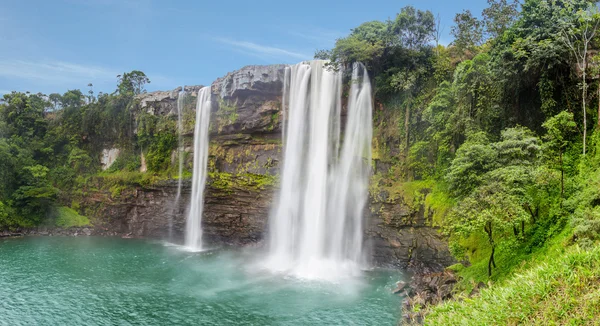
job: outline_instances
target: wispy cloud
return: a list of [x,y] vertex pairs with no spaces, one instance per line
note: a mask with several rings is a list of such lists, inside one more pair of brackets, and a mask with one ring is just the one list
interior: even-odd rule
[[342,37],[346,34],[338,31],[329,30],[317,27],[305,27],[301,28],[296,28],[288,29],[290,35],[301,38],[307,40],[316,45],[321,46],[325,46],[332,47],[337,39]]
[[19,60],[2,60],[0,63],[0,77],[23,79],[46,82],[50,81],[54,82],[63,83],[79,82],[86,83],[95,80],[114,80],[118,72],[107,68],[89,65],[84,65],[59,61],[42,61],[38,62]]
[[68,3],[79,5],[91,6],[102,7],[112,7],[132,9],[143,7],[147,7],[151,2],[147,0],[64,0]]
[[302,60],[310,59],[312,56],[306,54],[271,46],[263,45],[247,41],[241,41],[224,38],[212,38],[216,41],[225,44],[229,45],[239,50],[243,50],[244,52],[248,52],[248,54],[276,58],[292,58]]

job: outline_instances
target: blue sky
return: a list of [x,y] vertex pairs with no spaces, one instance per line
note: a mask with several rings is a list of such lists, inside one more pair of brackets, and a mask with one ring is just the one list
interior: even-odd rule
[[469,9],[478,16],[486,4],[485,0],[358,1],[354,0],[326,1],[303,0],[299,1],[280,0],[276,1],[200,0],[195,1],[117,0],[0,0],[0,94],[13,90],[51,93],[76,88],[87,90],[87,83],[93,83],[95,91],[112,92],[115,88],[117,74],[135,69],[144,71],[151,80],[148,90],[169,90],[181,85],[206,85],[229,72],[250,64],[295,63],[312,57],[316,49],[331,48],[336,38],[347,35],[350,29],[366,21],[392,19],[403,6],[410,5],[440,14],[444,31],[443,42],[448,43],[451,39],[449,34],[454,14],[464,9]]

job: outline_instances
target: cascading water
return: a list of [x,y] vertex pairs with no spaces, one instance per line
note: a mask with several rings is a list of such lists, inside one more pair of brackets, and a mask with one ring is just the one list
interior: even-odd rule
[[201,222],[203,210],[204,194],[207,172],[208,153],[209,141],[209,128],[211,108],[212,107],[211,98],[211,87],[204,87],[198,92],[196,111],[196,119],[194,133],[194,151],[193,170],[192,191],[190,209],[187,217],[185,241],[185,245],[189,250],[196,251],[202,250],[202,233]]
[[348,259],[354,262],[360,262],[362,258],[362,237],[363,233],[362,224],[363,213],[368,196],[368,185],[370,172],[372,133],[372,107],[371,86],[367,72],[363,65],[356,63],[353,68],[350,93],[348,101],[348,119],[346,124],[344,140],[334,180],[333,191],[333,203],[329,212],[330,216],[338,216],[334,219],[333,229],[341,231],[331,233],[330,244],[331,254],[335,257],[340,257]]
[[357,64],[353,69],[351,92],[348,104],[348,116],[343,145],[340,154],[341,73],[327,69],[324,61],[312,61],[291,66],[285,75],[283,103],[284,117],[284,160],[279,198],[270,220],[268,268],[278,271],[287,272],[299,277],[336,280],[359,272],[362,260],[362,216],[367,197],[368,178],[371,155],[372,119],[371,86],[364,66]]
[[177,151],[178,157],[178,183],[175,201],[174,203],[173,214],[170,215],[169,220],[169,241],[172,237],[173,215],[178,211],[181,194],[182,185],[183,177],[182,175],[183,171],[184,149],[183,144],[183,132],[182,119],[185,96],[186,96],[185,87],[182,87],[182,91],[179,93],[177,101],[177,119],[178,141],[178,147]]

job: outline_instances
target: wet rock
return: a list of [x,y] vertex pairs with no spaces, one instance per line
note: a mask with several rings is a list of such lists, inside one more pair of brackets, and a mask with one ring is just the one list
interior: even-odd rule
[[453,293],[453,289],[458,280],[452,271],[444,271],[444,272],[414,275],[408,286],[409,290],[407,292],[408,296],[405,300],[403,306],[403,321],[407,324],[422,324],[424,320],[424,308],[430,305],[438,304],[443,301],[452,298]]
[[395,294],[399,294],[405,289],[408,284],[408,283],[401,281],[400,281],[396,283],[396,287],[392,292]]

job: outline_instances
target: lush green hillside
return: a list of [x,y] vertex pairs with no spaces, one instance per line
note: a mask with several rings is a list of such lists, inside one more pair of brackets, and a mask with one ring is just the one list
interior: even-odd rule
[[[8,230],[55,222],[59,227],[79,226],[90,222],[71,209],[79,209],[77,199],[88,190],[106,188],[114,193],[129,185],[149,182],[173,172],[170,163],[171,150],[176,146],[175,120],[171,117],[162,119],[139,112],[134,116],[137,106],[136,95],[141,93],[148,80],[144,73],[136,70],[119,76],[117,90],[111,94],[94,94],[91,89],[86,96],[79,90],[70,90],[63,94],[37,94],[13,92],[4,95],[0,102],[0,229]],[[118,146],[123,152],[109,170],[101,173],[101,149]],[[151,173],[145,175],[138,172],[140,165],[139,153],[142,146],[146,149],[148,169]]]
[[[598,113],[600,88],[597,51],[600,41],[597,31],[600,18],[594,1],[574,0],[526,0],[521,3],[501,0],[490,0],[480,19],[467,10],[457,14],[451,31],[455,39],[449,46],[438,45],[438,21],[433,13],[405,6],[393,20],[367,22],[352,30],[351,34],[337,41],[334,49],[317,52],[317,56],[345,66],[361,60],[368,67],[376,87],[374,158],[378,164],[391,166],[388,172],[376,172],[374,179],[390,196],[411,193],[429,212],[432,223],[442,226],[454,256],[463,263],[451,267],[461,278],[455,290],[459,301],[427,309],[426,323],[446,325],[469,324],[589,323],[598,316],[597,259],[600,230],[599,151]],[[491,284],[480,297],[463,300],[479,282]],[[410,191],[405,185],[430,184],[428,191]]]
[[566,242],[556,241],[560,239],[566,241],[561,235],[549,246],[530,256],[525,257],[519,267],[515,267],[513,273],[499,281],[489,288],[481,290],[480,295],[470,298],[458,296],[457,300],[451,301],[429,308],[426,324],[435,325],[513,325],[517,324],[534,325],[594,325],[599,323],[600,315],[600,245],[584,249],[577,245],[570,245]]

